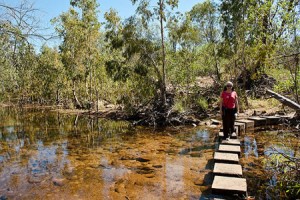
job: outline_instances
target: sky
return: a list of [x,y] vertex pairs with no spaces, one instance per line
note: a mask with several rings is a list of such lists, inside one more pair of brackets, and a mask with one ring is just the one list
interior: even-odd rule
[[[48,27],[47,32],[49,33],[54,32],[54,28],[52,24],[51,26],[50,20],[58,16],[63,12],[67,12],[70,6],[70,0],[27,0],[33,3],[35,8],[39,10],[38,14],[41,23],[41,27]],[[100,22],[104,22],[104,16],[103,18],[105,12],[109,11],[110,8],[113,8],[118,11],[119,15],[124,19],[134,14],[135,12],[135,7],[132,5],[131,0],[97,0],[98,4],[100,5],[99,10],[100,10],[99,19]],[[190,10],[196,4],[205,0],[179,0],[178,12],[179,11],[183,13]],[[0,0],[2,2],[8,5],[15,5],[19,4],[22,0]],[[51,45],[57,46],[59,42],[55,42]],[[157,0],[150,0],[153,2],[157,2]]]

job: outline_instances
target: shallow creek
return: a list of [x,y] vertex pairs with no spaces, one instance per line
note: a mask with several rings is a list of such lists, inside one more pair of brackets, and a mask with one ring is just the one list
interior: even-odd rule
[[[215,147],[215,134],[219,128],[197,127],[193,128],[185,127],[169,128],[162,130],[155,130],[151,128],[133,127],[128,123],[123,121],[113,121],[102,119],[94,119],[90,117],[64,114],[44,109],[25,109],[4,108],[0,109],[0,199],[207,199],[211,198],[210,187],[212,183],[213,154]],[[278,145],[281,140],[273,136],[279,133],[263,131],[243,136],[243,150],[241,162],[245,170],[250,195],[255,195],[259,198],[272,198],[266,187],[271,182],[265,174],[265,158],[268,154],[268,149],[273,145]]]

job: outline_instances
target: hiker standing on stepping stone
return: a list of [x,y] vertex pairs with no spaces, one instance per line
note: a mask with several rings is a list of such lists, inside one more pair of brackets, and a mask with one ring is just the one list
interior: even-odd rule
[[234,91],[233,84],[232,82],[228,81],[225,85],[224,89],[221,94],[220,97],[220,110],[222,118],[223,126],[224,139],[228,140],[230,135],[234,132],[234,124],[236,117],[239,112],[239,108],[238,99],[237,93]]

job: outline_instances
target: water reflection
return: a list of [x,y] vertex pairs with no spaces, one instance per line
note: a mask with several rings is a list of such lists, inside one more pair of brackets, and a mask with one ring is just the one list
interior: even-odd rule
[[198,130],[196,133],[195,140],[201,140],[203,142],[208,142],[210,139],[210,134],[208,130]]
[[265,147],[264,155],[265,154],[267,156],[271,156],[275,154],[276,155],[280,153],[283,153],[288,155],[292,157],[294,157],[295,152],[294,151],[294,150],[286,146],[285,147],[282,143],[282,145],[278,146],[280,145],[274,145]]
[[[284,199],[283,191],[287,191],[279,185],[280,177],[285,174],[281,172],[287,172],[289,168],[285,168],[282,164],[285,159],[281,154],[282,153],[292,157],[298,155],[296,152],[299,152],[298,140],[294,133],[290,133],[287,131],[283,134],[279,134],[282,132],[274,131],[263,131],[250,134],[244,137],[244,149],[245,161],[242,157],[242,164],[244,169],[244,173],[247,180],[248,188],[248,194],[252,196],[256,196],[257,199],[266,199],[270,200],[275,199]],[[289,178],[294,179],[291,175]]]
[[[0,198],[41,199],[41,198],[56,199],[157,199],[158,195],[162,199],[199,199],[200,194],[199,185],[203,177],[200,172],[204,170],[207,163],[207,159],[211,159],[214,146],[213,135],[207,130],[198,129],[189,130],[183,128],[175,133],[170,130],[164,130],[157,132],[143,128],[133,129],[128,122],[120,121],[111,121],[87,116],[63,114],[51,110],[25,109],[21,110],[10,108],[0,110]],[[187,150],[189,153],[180,153]]]
[[257,145],[256,139],[254,138],[248,137],[250,136],[245,136],[244,139],[244,154],[247,159],[250,155],[254,155],[257,159],[258,156]]

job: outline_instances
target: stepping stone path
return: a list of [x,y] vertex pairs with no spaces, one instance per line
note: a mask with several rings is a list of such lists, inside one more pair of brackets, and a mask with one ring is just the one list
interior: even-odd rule
[[254,127],[262,126],[267,124],[267,119],[266,118],[258,117],[248,117],[248,120],[253,120],[254,122]]
[[217,150],[214,154],[214,160],[215,162],[213,171],[214,177],[212,188],[212,193],[217,193],[223,195],[233,195],[235,194],[242,195],[242,197],[247,197],[247,183],[245,178],[242,178],[243,174],[242,167],[239,163],[239,158],[241,151],[240,147],[241,143],[237,136],[240,136],[246,132],[254,130],[254,127],[265,125],[276,125],[280,123],[285,116],[280,117],[278,116],[263,116],[259,117],[250,117],[247,119],[240,119],[236,120],[235,125],[235,133],[231,136],[229,140],[222,140],[224,135],[221,128],[219,133],[217,134],[218,138],[219,145]]
[[245,133],[245,123],[243,123],[235,122],[235,127],[238,131],[236,132],[240,133],[237,135],[241,135]]
[[218,149],[214,155],[214,159],[215,163],[213,172],[214,176],[212,187],[212,193],[219,194],[224,194],[222,195],[230,194],[247,195],[247,184],[245,178],[241,178],[243,174],[242,171],[242,167],[239,163],[239,157],[241,152],[240,141],[239,139],[222,140],[223,132],[218,133],[220,143]]
[[263,116],[263,118],[266,118],[266,124],[269,125],[274,125],[279,123],[281,119],[281,117],[277,116]]
[[254,128],[254,121],[252,120],[243,119],[239,119],[235,121],[239,123],[244,123],[245,125],[245,127],[246,131],[251,130],[255,129]]

